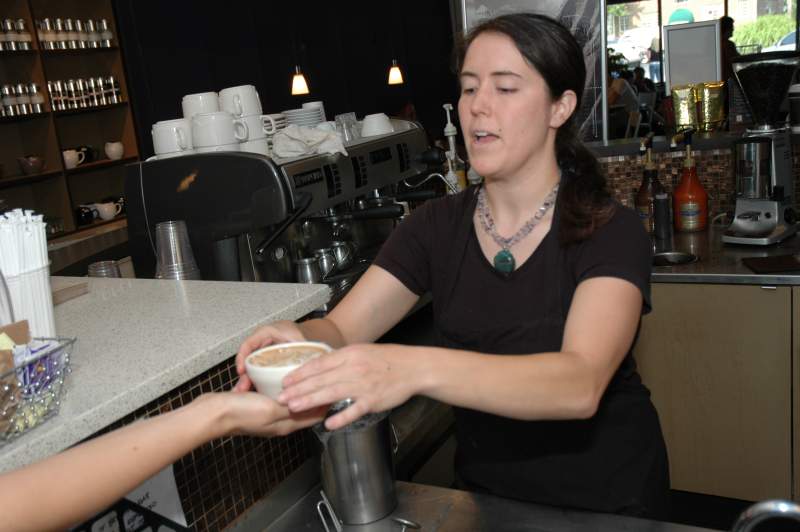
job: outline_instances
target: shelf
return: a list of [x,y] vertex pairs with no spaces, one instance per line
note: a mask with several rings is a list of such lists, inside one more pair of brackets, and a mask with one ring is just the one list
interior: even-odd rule
[[117,160],[105,159],[100,159],[102,160],[82,164],[74,168],[65,170],[65,173],[69,174],[69,175],[81,173],[101,168],[111,167],[138,160],[138,156],[133,155],[131,156],[127,156]]
[[37,174],[12,176],[0,178],[0,189],[32,183],[45,180],[61,174],[62,170],[51,170],[53,171],[48,171]]
[[0,51],[0,57],[22,56],[31,54],[35,54],[40,51],[37,49],[32,49],[30,50],[6,50]]
[[13,123],[36,119],[45,117],[50,114],[49,110],[41,113],[33,113],[11,117],[0,117],[0,124]]
[[114,46],[110,47],[94,48],[72,49],[58,49],[54,50],[46,49],[41,50],[42,55],[52,57],[61,55],[64,56],[75,55],[92,54],[100,52],[120,50],[118,46]]
[[100,226],[107,225],[127,218],[125,214],[120,214],[109,220],[96,220],[89,224],[81,225],[72,231],[64,231],[47,236],[47,239],[50,240],[72,235],[96,228]]
[[96,106],[84,108],[76,109],[72,109],[60,111],[54,111],[53,114],[57,116],[64,116],[88,113],[101,111],[123,107],[128,105],[128,101],[123,101],[118,103],[101,106]]

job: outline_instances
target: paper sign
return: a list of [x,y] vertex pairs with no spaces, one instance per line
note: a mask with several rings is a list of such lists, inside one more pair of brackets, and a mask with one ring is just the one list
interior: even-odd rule
[[170,520],[185,527],[187,526],[186,518],[182,508],[173,471],[174,466],[170,465],[146,481],[137,488],[128,494],[125,498]]

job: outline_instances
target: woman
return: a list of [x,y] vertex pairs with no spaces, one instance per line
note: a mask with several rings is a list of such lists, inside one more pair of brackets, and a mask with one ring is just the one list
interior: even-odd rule
[[187,405],[173,411],[129,425],[88,441],[37,463],[0,475],[0,530],[27,531],[66,530],[106,508],[162,469],[205,442],[228,435],[247,434],[258,436],[284,435],[322,420],[321,409],[294,415],[271,399],[255,393],[226,393],[206,393]]
[[[485,179],[485,185],[423,205],[397,228],[367,272],[346,297],[326,318],[299,323],[279,322],[260,329],[244,342],[238,353],[239,389],[249,389],[243,358],[255,348],[274,342],[315,338],[341,349],[303,366],[285,378],[280,401],[296,412],[352,397],[356,403],[326,421],[328,429],[340,428],[365,414],[395,407],[414,395],[424,395],[456,406],[457,470],[460,486],[508,497],[562,506],[653,517],[662,517],[668,484],[666,453],[655,409],[635,370],[631,348],[643,310],[649,310],[650,243],[635,214],[611,200],[595,159],[574,136],[573,122],[586,76],[581,50],[567,29],[547,17],[520,13],[487,21],[470,32],[459,65],[461,85],[459,116],[471,164]],[[432,294],[435,323],[442,348],[371,344],[398,322],[426,291]]]

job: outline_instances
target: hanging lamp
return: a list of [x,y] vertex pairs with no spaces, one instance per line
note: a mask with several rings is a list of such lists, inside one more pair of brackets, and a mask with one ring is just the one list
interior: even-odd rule
[[292,80],[291,95],[302,95],[309,94],[309,90],[308,85],[305,78],[300,69],[299,65],[295,65],[295,72]]
[[402,73],[397,63],[396,59],[392,59],[392,65],[389,70],[388,79],[388,85],[394,85],[403,84],[404,82]]

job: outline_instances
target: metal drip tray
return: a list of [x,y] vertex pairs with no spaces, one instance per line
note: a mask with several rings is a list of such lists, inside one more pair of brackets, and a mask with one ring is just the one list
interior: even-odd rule
[[696,255],[689,253],[677,251],[670,251],[666,252],[660,252],[653,255],[653,266],[674,266],[696,262],[698,258]]

